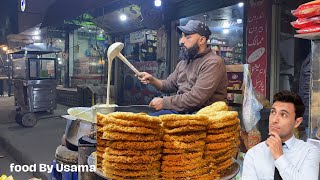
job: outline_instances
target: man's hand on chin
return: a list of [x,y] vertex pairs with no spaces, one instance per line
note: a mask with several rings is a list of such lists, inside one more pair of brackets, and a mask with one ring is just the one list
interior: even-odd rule
[[161,98],[157,98],[159,97],[155,98],[149,103],[149,106],[153,108],[158,111],[163,109],[163,99]]
[[271,132],[269,133],[270,137],[266,140],[266,143],[270,150],[274,159],[276,160],[281,156],[283,155],[282,145],[282,141],[280,137],[277,133],[273,132]]

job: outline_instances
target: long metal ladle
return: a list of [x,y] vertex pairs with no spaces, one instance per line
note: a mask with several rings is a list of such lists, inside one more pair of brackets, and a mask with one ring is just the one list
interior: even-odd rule
[[112,63],[112,61],[115,57],[119,57],[125,64],[129,66],[129,68],[133,70],[138,76],[141,76],[141,73],[125,58],[121,53],[122,48],[123,50],[124,44],[120,42],[117,42],[113,44],[108,48],[107,54],[108,60],[108,73],[107,87],[107,97],[106,104],[109,105],[110,101],[110,85],[111,73],[110,74],[109,72],[111,72]]

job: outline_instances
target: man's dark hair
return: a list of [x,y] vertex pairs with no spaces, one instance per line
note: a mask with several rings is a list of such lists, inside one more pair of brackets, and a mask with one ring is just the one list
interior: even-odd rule
[[301,98],[298,94],[295,93],[290,91],[284,90],[285,91],[281,91],[275,94],[274,97],[273,103],[277,101],[281,102],[292,103],[294,104],[296,117],[295,118],[303,117],[304,112],[305,110],[305,106]]

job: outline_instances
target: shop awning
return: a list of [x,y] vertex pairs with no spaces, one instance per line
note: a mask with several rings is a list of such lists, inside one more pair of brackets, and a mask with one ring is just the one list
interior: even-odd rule
[[69,20],[78,16],[92,9],[103,6],[107,6],[107,5],[118,1],[120,0],[57,0],[51,4],[48,8],[45,15],[40,28],[43,28],[49,26],[60,25],[64,23],[64,20]]

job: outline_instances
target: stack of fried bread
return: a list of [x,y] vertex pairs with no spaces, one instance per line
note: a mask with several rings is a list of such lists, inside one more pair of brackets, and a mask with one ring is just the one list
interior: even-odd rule
[[[161,121],[158,117],[153,117],[140,113],[115,112],[107,115],[98,114],[100,121],[98,124],[98,136],[101,135],[98,140],[97,155],[98,159],[102,152],[102,162],[101,167],[104,174],[108,179],[159,179],[161,151],[163,145],[162,136],[162,129],[160,125]],[[99,159],[97,163],[99,166]]]
[[215,166],[215,172],[221,175],[234,163],[232,157],[234,157],[238,151],[238,149],[240,142],[239,137],[240,125],[240,121],[238,118],[238,113],[235,111],[227,111],[228,107],[225,102],[217,102],[209,106],[208,106],[200,110],[197,114],[202,115],[206,115],[209,119],[209,123],[207,127],[206,145],[204,155],[204,159],[213,166]]
[[[206,133],[206,127],[208,124],[208,117],[200,115],[178,115],[174,114],[172,115],[164,115],[160,116],[163,123],[164,133],[163,139],[164,145],[162,157],[161,172],[161,177],[164,179],[183,179],[187,178],[192,179],[205,179],[204,175],[208,176],[209,168],[206,163],[203,159],[205,143]],[[209,179],[213,179],[214,175]]]

